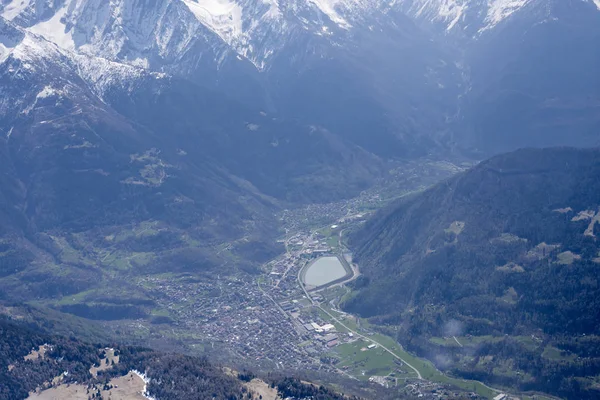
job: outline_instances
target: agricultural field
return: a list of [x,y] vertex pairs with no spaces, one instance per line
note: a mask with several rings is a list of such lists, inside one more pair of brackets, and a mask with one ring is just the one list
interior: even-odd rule
[[340,369],[361,380],[367,380],[373,376],[380,376],[389,377],[396,382],[399,380],[403,381],[407,378],[415,378],[416,374],[384,349],[377,347],[373,347],[372,343],[358,338],[355,342],[338,345],[332,352],[340,360],[336,366]]

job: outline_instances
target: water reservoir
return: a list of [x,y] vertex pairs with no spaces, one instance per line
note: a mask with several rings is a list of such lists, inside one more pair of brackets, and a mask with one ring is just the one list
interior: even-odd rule
[[346,276],[347,272],[340,260],[335,256],[329,256],[325,257],[321,257],[308,266],[302,277],[304,285],[316,287],[324,285],[342,278]]

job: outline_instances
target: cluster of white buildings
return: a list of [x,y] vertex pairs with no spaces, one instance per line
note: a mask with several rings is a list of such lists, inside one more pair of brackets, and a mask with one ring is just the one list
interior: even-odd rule
[[326,324],[322,326],[320,326],[316,323],[313,322],[309,325],[311,325],[315,332],[320,333],[327,333],[335,330],[335,326],[331,324]]

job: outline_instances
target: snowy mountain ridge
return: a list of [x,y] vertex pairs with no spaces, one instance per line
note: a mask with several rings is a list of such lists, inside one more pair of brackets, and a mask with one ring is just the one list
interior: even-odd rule
[[[157,79],[183,80],[247,105],[326,127],[353,138],[364,148],[391,138],[389,143],[376,146],[378,151],[393,151],[390,145],[431,131],[438,141],[450,132],[447,121],[459,121],[456,100],[472,90],[474,70],[502,72],[504,58],[531,27],[566,18],[586,22],[589,31],[579,37],[592,37],[600,0],[573,0],[567,4],[558,0],[130,0],[0,0],[0,68],[7,70],[6,87],[14,86],[12,71],[38,70],[35,85],[28,82],[16,101],[6,100],[2,112],[8,115],[15,112],[13,105],[24,102],[20,112],[35,102],[35,95],[48,87],[60,89],[53,81],[68,82],[110,104],[106,94],[112,87],[126,95],[143,78],[143,86]],[[439,34],[459,34],[449,40],[481,53],[497,48],[499,44],[485,45],[505,31],[516,36],[494,64],[485,62],[491,55],[464,60]],[[375,127],[383,134],[379,142],[362,135]],[[413,126],[413,118],[423,115],[423,119]],[[475,66],[473,60],[484,60]],[[348,123],[354,118],[361,123]],[[60,96],[70,97],[64,90]]]
[[334,30],[342,31],[352,28],[352,21],[375,5],[375,0],[362,1],[354,0],[316,0],[285,2],[281,0],[167,0],[148,2],[137,0],[11,0],[0,6],[0,16],[55,43],[64,49],[81,54],[91,55],[146,68],[159,69],[177,62],[190,51],[197,51],[200,41],[206,47],[212,48],[217,63],[231,50],[253,63],[259,70],[266,68],[269,59],[286,44],[286,40],[299,30],[313,33],[317,36],[331,35]]
[[[414,18],[435,24],[440,24],[446,32],[466,30],[477,36],[495,27],[512,16],[530,5],[541,5],[550,8],[554,0],[396,0],[396,2],[405,13]],[[575,0],[581,2],[595,4],[600,11],[600,0]]]
[[[104,94],[111,89],[131,91],[140,80],[146,78],[160,80],[169,78],[165,73],[151,72],[142,68],[112,61],[103,58],[71,52],[37,34],[17,26],[0,18],[0,80],[11,83],[2,86],[3,97],[0,101],[0,123],[4,128],[0,134],[9,140],[13,132],[13,126],[33,116],[37,107],[42,107],[50,105],[74,104],[69,115],[77,115],[86,104],[95,108],[94,104],[103,103]],[[47,122],[39,121],[37,126]]]
[[465,23],[468,12],[475,12],[480,21],[481,26],[479,31],[490,29],[529,3],[536,0],[399,0],[405,6],[408,13],[418,18],[424,18],[434,22],[442,22],[446,24],[446,31],[461,27]]
[[[195,58],[190,63],[214,60],[217,69],[223,61],[231,56],[250,61],[259,72],[268,69],[273,59],[295,38],[302,36],[338,43],[358,29],[378,29],[377,24],[394,23],[393,17],[384,22],[389,10],[398,10],[415,19],[439,25],[447,32],[465,30],[477,35],[496,26],[530,4],[550,4],[553,0],[291,0],[164,0],[156,1],[128,0],[5,0],[0,6],[0,16],[29,31],[39,35],[68,51],[153,70],[166,72],[188,67],[180,65],[183,59]],[[576,0],[595,4],[600,10],[600,0]]]
[[[56,89],[67,83],[111,106],[118,96],[104,96],[114,88],[126,100],[129,89],[137,85],[141,88],[159,87],[148,83],[154,79],[184,80],[247,105],[288,115],[345,132],[354,131],[358,137],[363,128],[343,126],[346,109],[367,107],[369,111],[354,115],[365,123],[377,113],[379,122],[388,117],[380,101],[385,97],[390,104],[403,104],[411,91],[416,99],[424,99],[429,92],[453,97],[461,81],[454,78],[454,64],[423,32],[404,15],[376,0],[207,0],[0,0],[0,25],[4,27],[0,40],[0,68],[17,70],[29,66],[35,69],[35,81],[12,93],[23,106],[17,111],[9,104],[2,112],[6,117],[36,104],[35,95],[48,87]],[[331,107],[340,116],[298,106],[294,101],[301,98],[307,103],[322,102],[322,107]],[[339,86],[326,98],[321,95],[320,77]],[[409,137],[394,131],[391,119],[382,123],[381,132],[400,137]],[[403,105],[395,108],[401,117],[414,111]],[[58,97],[71,98],[72,91],[56,91]],[[16,86],[8,72],[5,78],[8,86]],[[339,107],[339,97],[350,103]],[[445,109],[447,103],[441,102],[434,105]],[[410,67],[406,66],[405,57],[411,57]]]

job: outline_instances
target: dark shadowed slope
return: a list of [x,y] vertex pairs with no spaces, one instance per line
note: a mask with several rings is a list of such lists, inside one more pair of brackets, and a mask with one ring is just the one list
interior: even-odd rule
[[[378,215],[353,235],[351,242],[364,276],[357,284],[357,294],[345,304],[347,309],[392,325],[402,325],[400,336],[427,353],[427,337],[457,335],[528,336],[533,333],[569,341],[580,335],[598,335],[600,289],[598,285],[600,258],[598,214],[600,203],[600,150],[559,149],[523,150],[496,157],[424,192],[404,200]],[[538,379],[528,383],[539,389],[549,388],[559,392],[560,378],[551,385],[540,377],[548,372],[545,367],[531,362],[526,370]],[[587,354],[587,372],[576,366],[562,374],[586,375],[598,370],[597,353]],[[450,320],[461,327],[454,333],[447,333]],[[506,351],[513,357],[516,351]],[[564,389],[572,397],[574,392]]]

